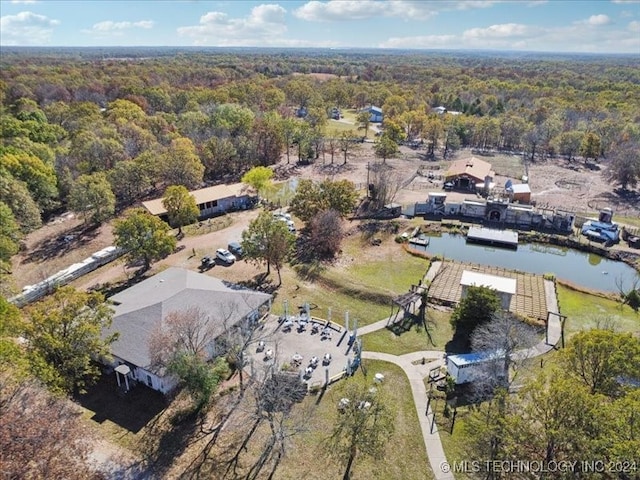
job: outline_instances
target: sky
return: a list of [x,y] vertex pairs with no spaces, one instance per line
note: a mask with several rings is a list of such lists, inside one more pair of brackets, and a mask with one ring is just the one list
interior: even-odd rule
[[262,2],[251,1],[155,0],[82,0],[68,1],[46,0],[0,0],[0,46],[209,46],[416,49],[470,49],[520,51],[640,54],[640,0],[520,0],[516,1],[484,0],[435,1],[425,0],[352,0],[309,1],[277,0]]

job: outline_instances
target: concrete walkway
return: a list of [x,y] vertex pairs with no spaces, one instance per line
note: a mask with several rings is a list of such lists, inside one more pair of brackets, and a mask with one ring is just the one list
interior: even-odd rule
[[394,317],[387,317],[387,318],[365,326],[358,327],[357,332],[358,336],[364,335],[387,327],[390,323]]
[[[425,387],[423,374],[411,363],[414,357],[430,357],[432,352],[413,352],[407,355],[397,356],[383,353],[363,351],[361,358],[385,361],[396,364],[403,369],[410,383],[415,406],[423,437],[430,465],[436,480],[454,480],[454,475],[442,466],[446,464],[446,458],[437,429],[437,425],[434,423],[432,432],[433,413],[430,407],[427,412],[427,391]],[[443,365],[442,352],[437,352],[441,358],[426,365],[429,369]]]
[[[454,476],[449,467],[435,423],[432,431],[433,413],[430,407],[427,412],[427,392],[424,381],[431,369],[445,366],[445,351],[418,351],[398,356],[379,352],[363,351],[361,358],[379,360],[394,363],[403,369],[410,383],[413,397],[430,465],[436,480],[453,480]],[[547,340],[543,340],[533,347],[515,352],[514,357],[519,359],[535,357],[546,353],[555,348],[561,337],[561,324],[556,293],[555,283],[550,280],[544,280],[545,297],[548,311],[554,314],[549,317]],[[391,319],[390,317],[358,329],[358,335],[363,335],[387,327]],[[431,281],[441,266],[442,262],[434,262],[434,266]],[[420,361],[424,359],[425,364]]]

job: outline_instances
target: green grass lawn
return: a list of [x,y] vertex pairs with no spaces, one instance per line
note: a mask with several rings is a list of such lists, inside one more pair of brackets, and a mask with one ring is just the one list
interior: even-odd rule
[[290,181],[285,181],[283,182],[274,182],[272,186],[266,191],[262,193],[262,197],[276,205],[284,206],[288,206],[295,193],[295,192],[291,187]]
[[355,123],[356,119],[358,113],[356,109],[343,109],[341,113],[342,113],[343,119],[344,119],[350,122]]
[[[306,431],[293,438],[290,451],[276,474],[276,478],[299,478],[319,480],[341,478],[345,468],[329,457],[322,446],[331,431],[338,413],[336,407],[348,383],[357,382],[373,386],[373,375],[379,372],[385,376],[385,381],[379,387],[387,397],[387,401],[395,416],[395,430],[386,443],[385,455],[377,459],[364,456],[357,456],[352,471],[352,480],[385,479],[421,480],[433,478],[428,462],[409,383],[403,371],[395,365],[379,361],[365,360],[366,378],[360,369],[353,377],[336,383],[326,392],[318,402],[318,396],[309,396],[300,407],[310,409]],[[302,456],[296,455],[296,451],[305,452]]]
[[326,285],[321,279],[311,282],[301,280],[292,269],[287,268],[282,271],[283,285],[279,290],[273,304],[273,314],[283,314],[283,303],[286,299],[290,307],[290,312],[306,302],[318,306],[310,313],[316,317],[327,319],[329,315],[329,309],[331,309],[331,320],[343,325],[345,312],[349,312],[350,319],[357,319],[360,326],[375,322],[389,315],[390,307],[386,304],[372,301],[366,292],[362,292],[362,296],[358,296],[358,290],[350,290],[344,285]]
[[336,131],[338,135],[349,130],[353,131],[356,136],[363,136],[363,131],[357,129],[357,125],[343,122],[331,119],[330,118],[324,128],[325,134],[331,135]]
[[453,330],[449,321],[450,313],[429,309],[428,314],[433,322],[433,328],[430,332],[430,337],[425,331],[423,325],[412,325],[408,330],[402,331],[395,331],[386,328],[367,334],[363,336],[363,348],[369,351],[374,351],[397,355],[401,355],[415,351],[428,350],[444,350],[445,344],[452,338]]
[[[443,401],[439,400],[437,404],[438,411],[436,415],[436,419],[440,418],[440,421],[437,420],[439,434],[448,463],[453,466],[454,462],[459,464],[464,461],[468,461],[469,458],[465,451],[465,444],[466,438],[464,434],[464,427],[465,417],[469,411],[467,407],[458,408],[453,432],[450,434],[450,421],[442,416]],[[475,478],[472,474],[466,474],[457,470],[454,478],[463,480]]]
[[561,314],[566,315],[565,331],[567,336],[580,331],[598,327],[605,328],[612,328],[616,331],[627,331],[636,332],[640,331],[640,314],[635,312],[628,306],[622,306],[619,302],[575,291],[558,284],[558,295]]
[[[290,306],[296,307],[307,302],[315,304],[319,307],[311,313],[315,316],[326,319],[330,307],[332,320],[342,324],[344,320],[344,314],[348,311],[351,319],[357,319],[359,325],[367,325],[388,317],[391,313],[392,299],[399,295],[408,292],[412,284],[417,284],[426,272],[428,264],[427,260],[412,256],[403,251],[400,245],[394,245],[377,259],[371,262],[360,261],[358,251],[362,249],[359,238],[352,238],[344,243],[342,264],[338,266],[319,266],[310,280],[297,275],[294,269],[287,267],[282,271],[284,285],[279,289],[273,310],[277,314],[283,313],[283,300],[287,300]],[[353,262],[345,267],[344,262]],[[385,242],[393,242],[391,238]]]
[[344,271],[328,269],[322,276],[333,283],[342,283],[349,286],[349,288],[372,292],[376,294],[392,297],[408,292],[411,285],[419,283],[426,273],[428,264],[426,260],[408,255],[398,247],[398,253],[391,255],[393,259],[384,259],[364,264],[355,263]]

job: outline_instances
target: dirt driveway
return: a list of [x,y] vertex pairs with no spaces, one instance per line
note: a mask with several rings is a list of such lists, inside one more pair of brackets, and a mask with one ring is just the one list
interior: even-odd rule
[[[159,271],[169,266],[175,266],[197,271],[199,267],[201,258],[206,255],[215,255],[216,248],[226,248],[229,242],[241,240],[241,233],[255,217],[260,213],[260,209],[237,212],[228,215],[231,221],[229,226],[220,230],[196,236],[187,236],[178,242],[178,251],[152,265],[152,271]],[[135,273],[135,269],[127,268],[123,260],[119,260],[103,267],[71,283],[77,288],[86,289],[107,283],[113,283],[128,277],[132,277]],[[218,263],[206,273],[230,281],[241,281],[254,276],[265,270],[243,261],[239,261],[230,266]]]

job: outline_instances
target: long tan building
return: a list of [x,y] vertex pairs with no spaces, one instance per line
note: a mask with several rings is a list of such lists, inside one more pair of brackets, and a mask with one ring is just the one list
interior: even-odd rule
[[[236,210],[240,210],[252,208],[257,201],[257,196],[249,191],[247,185],[240,183],[228,185],[218,185],[189,192],[195,199],[200,211],[199,219],[202,219]],[[162,197],[141,203],[151,214],[156,215],[165,220],[167,219],[167,211],[163,204]]]

